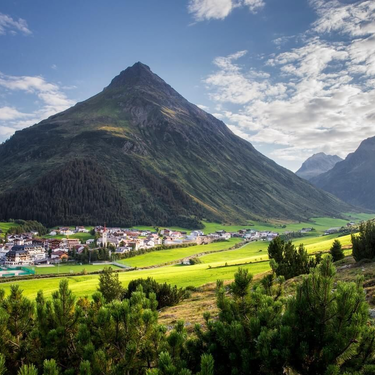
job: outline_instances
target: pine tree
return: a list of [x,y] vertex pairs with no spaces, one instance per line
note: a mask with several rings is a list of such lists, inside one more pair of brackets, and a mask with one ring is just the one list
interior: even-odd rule
[[59,375],[59,371],[55,360],[53,359],[49,360],[45,360],[43,363],[43,375]]
[[[296,296],[290,299],[283,317],[280,332],[280,344],[288,354],[287,364],[294,372],[302,375],[329,374],[338,374],[342,370],[353,365],[352,359],[359,355],[359,349],[363,338],[368,329],[368,306],[366,302],[361,279],[354,283],[344,283],[340,282],[334,287],[334,278],[336,271],[332,263],[331,256],[326,256],[318,268],[314,269],[311,274],[307,276],[297,288]],[[356,370],[361,370],[362,364],[358,364]]]
[[2,375],[6,374],[7,371],[5,365],[5,356],[2,354],[0,354],[0,375]]
[[352,254],[355,260],[358,261],[362,259],[373,259],[375,256],[375,221],[369,221],[365,223],[361,223],[359,230],[359,234],[357,235],[352,234],[351,238],[352,242],[352,248],[353,246]]
[[308,274],[311,268],[315,267],[321,261],[321,256],[318,254],[315,258],[309,257],[306,249],[302,243],[299,246],[297,250],[291,241],[286,242],[278,237],[271,241],[268,247],[268,252],[270,260],[270,265],[274,273],[278,276],[283,276],[286,280],[302,274]]
[[19,370],[17,374],[18,375],[38,375],[38,373],[37,368],[33,365],[23,365]]
[[205,354],[201,356],[201,373],[200,371],[199,375],[214,375],[214,360],[212,356],[213,355]]
[[109,268],[105,267],[101,273],[99,277],[99,284],[98,291],[101,292],[104,298],[107,303],[117,299],[121,299],[121,298],[124,293],[124,288],[119,280],[119,276],[117,272],[114,272],[110,266]]
[[330,250],[330,253],[334,262],[338,261],[344,258],[345,256],[342,247],[341,242],[337,239],[335,239],[332,246]]

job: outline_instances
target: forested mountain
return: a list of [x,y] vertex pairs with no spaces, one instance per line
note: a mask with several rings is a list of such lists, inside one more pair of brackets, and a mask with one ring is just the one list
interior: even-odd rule
[[307,180],[311,180],[311,178],[315,177],[332,169],[336,164],[343,160],[339,156],[335,155],[328,155],[322,152],[313,155],[304,162],[301,167],[296,173],[298,176]]
[[201,218],[232,222],[260,218],[306,219],[315,216],[336,215],[351,208],[347,205],[296,176],[261,154],[248,142],[233,134],[225,124],[186,100],[145,65],[138,63],[121,73],[99,94],[35,125],[18,132],[0,147],[0,219],[17,218],[38,220],[48,225],[67,224],[96,224],[105,222],[114,225],[146,224],[196,226]]
[[335,195],[344,201],[349,203],[366,209],[375,210],[375,201],[374,197],[375,189],[375,137],[366,139],[362,142],[357,150],[353,153],[349,154],[345,160],[335,165],[333,169],[315,178],[310,181],[317,186]]

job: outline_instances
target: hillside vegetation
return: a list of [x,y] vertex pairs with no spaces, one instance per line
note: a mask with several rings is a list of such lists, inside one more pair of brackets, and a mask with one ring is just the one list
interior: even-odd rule
[[35,301],[25,298],[18,286],[13,286],[7,297],[0,289],[0,344],[0,372],[15,375],[60,374],[95,374],[174,375],[280,374],[286,372],[302,375],[355,374],[371,374],[375,368],[375,354],[374,327],[369,315],[369,308],[360,282],[335,282],[336,270],[328,256],[303,279],[295,283],[296,292],[285,298],[283,281],[266,276],[253,284],[253,277],[246,269],[240,268],[234,273],[234,281],[228,285],[218,280],[216,287],[216,308],[203,313],[204,321],[195,326],[194,334],[189,336],[184,321],[179,321],[169,328],[158,323],[158,298],[183,298],[184,290],[158,284],[151,279],[135,282],[130,290],[123,290],[116,274],[109,270],[102,274],[99,290],[93,294],[91,300],[86,297],[77,299],[70,289],[67,279],[60,281],[58,290],[53,293],[51,301],[46,301],[43,291],[39,291]]

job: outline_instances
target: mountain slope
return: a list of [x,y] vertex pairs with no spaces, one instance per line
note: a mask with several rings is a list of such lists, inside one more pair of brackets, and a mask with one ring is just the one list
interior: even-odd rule
[[335,215],[349,210],[349,206],[302,180],[256,151],[251,144],[233,134],[225,124],[186,100],[143,64],[137,63],[113,79],[110,85],[97,95],[31,127],[18,132],[0,147],[0,219],[21,217],[38,219],[47,224],[103,223],[123,225],[144,224],[195,226],[201,218],[232,222],[260,218],[306,219],[314,216]]
[[302,165],[300,169],[296,173],[296,175],[307,180],[311,180],[311,178],[315,177],[332,169],[338,162],[342,161],[342,159],[336,155],[327,155],[322,152],[313,155],[306,160]]
[[317,186],[335,195],[341,199],[351,204],[375,211],[375,137],[363,141],[357,150],[353,153],[349,154],[345,160],[335,165],[333,169],[315,178],[310,181]]

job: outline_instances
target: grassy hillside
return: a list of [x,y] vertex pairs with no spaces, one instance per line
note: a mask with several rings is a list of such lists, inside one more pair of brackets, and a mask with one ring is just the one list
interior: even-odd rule
[[8,230],[12,227],[18,226],[19,225],[13,222],[0,222],[0,230],[1,228],[0,238],[4,238]]
[[[317,231],[311,233],[312,237],[318,234],[323,234],[328,228],[345,226],[350,220],[358,223],[363,220],[368,220],[374,218],[375,214],[365,213],[357,213],[349,212],[347,213],[343,213],[343,218],[319,217],[309,219],[311,220],[297,221],[299,222],[288,220],[269,220],[268,222],[253,220],[243,221],[243,224],[233,225],[224,223],[203,221],[203,228],[201,228],[206,234],[215,232],[219,230],[224,230],[228,232],[236,232],[242,229],[249,229],[262,231],[267,230],[282,233],[286,231],[298,231],[303,228],[312,227]],[[148,230],[155,231],[155,227],[162,228],[164,226],[136,226],[137,229]],[[178,231],[186,231],[190,233],[191,229],[172,226],[167,228]]]

